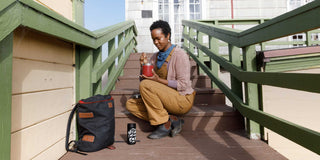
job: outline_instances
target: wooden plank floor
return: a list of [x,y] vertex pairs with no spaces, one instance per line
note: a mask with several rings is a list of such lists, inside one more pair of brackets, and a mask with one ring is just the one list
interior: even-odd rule
[[151,160],[285,160],[287,159],[268,146],[265,142],[258,140],[250,140],[244,136],[244,131],[199,131],[193,132],[183,132],[175,137],[168,137],[158,140],[151,140],[146,138],[149,132],[137,132],[137,139],[141,141],[133,145],[129,145],[124,142],[127,133],[116,133],[115,137],[117,142],[114,144],[116,148],[115,150],[104,149],[97,152],[89,153],[86,156],[74,153],[68,153],[59,160],[104,160],[108,159],[113,160],[142,160],[146,159]]

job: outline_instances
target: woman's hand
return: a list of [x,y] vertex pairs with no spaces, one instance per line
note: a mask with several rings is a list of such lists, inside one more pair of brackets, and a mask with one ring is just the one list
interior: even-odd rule
[[140,57],[140,65],[142,66],[144,64],[148,63],[148,59],[147,58],[146,53],[142,53]]
[[148,77],[144,75],[140,75],[143,79],[147,79],[155,81],[163,84],[168,85],[168,80],[160,78],[155,72],[152,68],[152,70],[153,76]]
[[146,75],[142,75],[140,76],[144,79],[147,79],[155,81],[157,81],[158,83],[159,77],[152,68],[152,72],[153,76],[147,77]]

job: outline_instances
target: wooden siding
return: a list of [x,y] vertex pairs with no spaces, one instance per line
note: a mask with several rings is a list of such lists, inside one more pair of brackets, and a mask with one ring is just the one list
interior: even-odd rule
[[[313,130],[320,132],[320,122],[319,111],[320,113],[319,103],[320,95],[316,93],[312,93],[308,92],[269,86],[263,86],[263,95],[264,111],[284,119],[300,125]],[[320,156],[306,149],[270,130],[266,129],[266,137],[270,146],[286,157],[291,160],[298,160],[305,159],[320,160]],[[294,73],[313,73],[320,74],[320,68],[316,68],[318,69],[314,69],[295,71],[291,71]]]
[[43,5],[51,10],[52,10],[63,16],[68,19],[71,20],[73,19],[72,10],[73,12],[72,5],[72,0],[53,0],[55,1],[49,0],[34,0],[34,1],[39,3]]
[[74,52],[73,45],[71,44],[26,28],[21,27],[14,31],[13,42],[13,65],[12,88],[12,108],[11,149],[11,160],[38,159],[56,159],[65,153],[64,145],[66,125],[70,110],[75,102],[74,97],[74,69],[72,65],[74,62]]

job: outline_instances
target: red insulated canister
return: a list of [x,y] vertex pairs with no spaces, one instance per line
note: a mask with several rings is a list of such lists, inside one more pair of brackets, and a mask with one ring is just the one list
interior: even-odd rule
[[149,77],[153,76],[152,69],[153,69],[153,65],[152,65],[149,63],[143,65],[143,69],[142,74],[148,77]]

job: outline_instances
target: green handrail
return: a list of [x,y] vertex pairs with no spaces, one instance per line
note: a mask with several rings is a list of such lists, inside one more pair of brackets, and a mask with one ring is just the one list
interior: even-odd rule
[[[260,45],[268,41],[302,32],[315,33],[319,32],[313,29],[320,28],[320,17],[316,15],[320,12],[320,1],[315,1],[304,6],[292,11],[243,31],[225,27],[219,25],[245,24],[244,20],[236,20],[232,23],[233,20],[229,20],[218,22],[222,20],[202,21],[192,21],[184,20],[182,23],[184,27],[184,48],[197,63],[205,73],[209,76],[216,86],[220,88],[230,100],[236,109],[248,120],[247,127],[250,136],[259,135],[259,125],[267,128],[293,141],[320,155],[320,133],[298,125],[262,111],[261,109],[259,89],[262,85],[268,85],[305,91],[317,93],[320,93],[320,74],[289,73],[271,72],[260,72],[257,70],[256,57],[256,45]],[[201,53],[205,53],[211,60],[207,60],[229,71],[231,75],[231,89],[222,81],[218,77],[217,69],[212,68],[208,68],[203,59]],[[227,43],[228,48],[229,60],[225,59],[219,52],[219,48],[221,44],[219,40]],[[245,85],[245,92],[244,101],[242,94],[242,81]],[[209,43],[204,45],[203,39],[207,35]],[[319,44],[319,41],[304,43],[309,45],[314,44]],[[250,24],[258,23],[260,21],[252,20]],[[243,60],[243,69],[241,66],[241,60]],[[278,46],[281,43],[273,43]],[[198,50],[196,55],[194,48]],[[286,45],[291,43],[282,43]],[[242,51],[242,59],[241,56],[241,49]]]
[[[137,35],[137,30],[134,21],[126,21],[92,32],[73,22],[67,19],[53,11],[31,0],[0,0],[0,70],[1,80],[0,82],[1,92],[0,100],[2,104],[0,108],[0,126],[2,126],[0,132],[0,159],[10,159],[11,129],[11,118],[12,66],[13,33],[16,28],[21,27],[26,27],[52,36],[74,44],[76,52],[75,62],[76,74],[76,100],[98,94],[109,94],[122,70],[127,59],[130,54],[135,48],[137,41],[135,38]],[[102,89],[102,75],[108,70],[108,80],[106,86]],[[108,58],[102,62],[103,46],[107,46],[108,50]],[[114,62],[118,59],[118,65]]]

